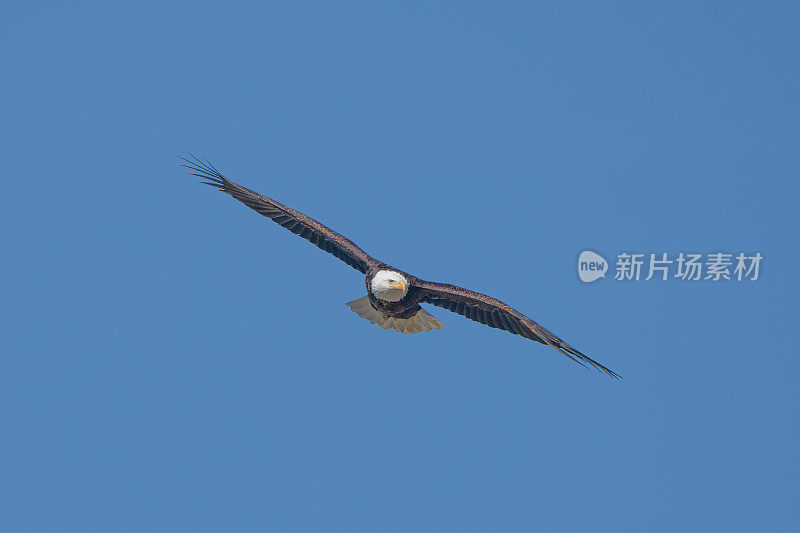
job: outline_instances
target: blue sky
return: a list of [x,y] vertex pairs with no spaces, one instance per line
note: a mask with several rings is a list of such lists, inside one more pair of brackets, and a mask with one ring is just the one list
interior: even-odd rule
[[[1,31],[4,186],[1,215],[4,231],[0,470],[0,530],[11,531],[793,531],[798,529],[797,303],[799,131],[798,6],[794,3],[551,3],[277,4],[138,3],[13,6],[6,10]],[[551,349],[432,308],[447,327],[442,332],[405,336],[379,329],[349,311],[344,303],[365,295],[362,275],[230,199],[186,177],[176,157],[188,151],[207,157],[230,178],[309,214],[354,240],[370,254],[426,279],[453,282],[503,299],[625,377],[620,382],[574,365]],[[760,280],[752,281],[579,281],[575,260],[587,248],[613,261],[620,252],[762,253]]]

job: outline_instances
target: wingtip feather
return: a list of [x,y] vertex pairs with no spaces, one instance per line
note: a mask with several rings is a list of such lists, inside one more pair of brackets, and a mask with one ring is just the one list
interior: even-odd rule
[[230,182],[226,177],[207,160],[204,161],[188,151],[189,156],[194,160],[188,159],[182,156],[177,156],[184,162],[180,166],[189,169],[188,174],[209,181],[200,181],[204,184],[214,186],[220,189],[225,190]]

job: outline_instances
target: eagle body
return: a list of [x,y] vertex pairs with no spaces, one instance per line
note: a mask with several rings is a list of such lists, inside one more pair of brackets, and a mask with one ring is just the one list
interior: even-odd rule
[[427,281],[386,264],[370,256],[350,240],[310,217],[278,202],[229,180],[212,165],[196,159],[192,161],[184,159],[190,174],[204,179],[205,184],[216,188],[327,252],[364,274],[367,295],[347,304],[356,314],[385,329],[392,329],[404,333],[418,333],[441,329],[445,325],[422,308],[421,303],[438,306],[480,323],[550,346],[571,360],[583,366],[591,366],[615,378],[621,377],[608,368],[579,351],[533,320],[493,297],[450,284]]
[[347,304],[356,314],[385,329],[393,329],[405,334],[426,332],[441,329],[445,325],[418,305],[424,299],[425,293],[420,288],[420,280],[409,274],[381,263],[374,265],[367,271],[366,280],[367,296],[351,302]]

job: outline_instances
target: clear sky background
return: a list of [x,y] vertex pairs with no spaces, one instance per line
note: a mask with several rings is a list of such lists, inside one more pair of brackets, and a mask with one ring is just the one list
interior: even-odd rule
[[[3,270],[0,393],[0,529],[4,531],[798,531],[798,328],[799,8],[796,2],[469,3],[254,3],[142,2],[45,4],[5,7],[0,34]],[[426,279],[456,283],[503,299],[625,377],[620,382],[582,368],[546,347],[431,307],[447,326],[442,332],[405,336],[370,325],[344,305],[365,294],[363,275],[184,173],[176,157],[188,151],[208,158],[230,178],[318,218],[382,260]],[[764,259],[756,282],[614,281],[612,275],[589,286],[577,279],[576,258],[586,248],[614,260],[618,252],[760,252]]]

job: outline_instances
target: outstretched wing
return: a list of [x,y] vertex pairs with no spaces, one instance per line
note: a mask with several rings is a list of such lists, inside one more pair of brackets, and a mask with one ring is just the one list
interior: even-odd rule
[[330,253],[362,273],[366,273],[367,265],[377,262],[351,241],[315,220],[268,197],[257,193],[233,182],[222,175],[214,166],[207,162],[203,162],[196,158],[192,161],[181,158],[187,164],[181,165],[191,170],[190,174],[206,180],[205,184],[218,188],[262,215],[267,217],[325,251]]
[[414,284],[426,294],[420,302],[429,303],[444,308],[491,327],[498,328],[553,347],[567,357],[583,366],[589,365],[616,378],[621,378],[618,374],[587,356],[571,346],[541,325],[500,301],[491,297],[453,285],[419,280]]

